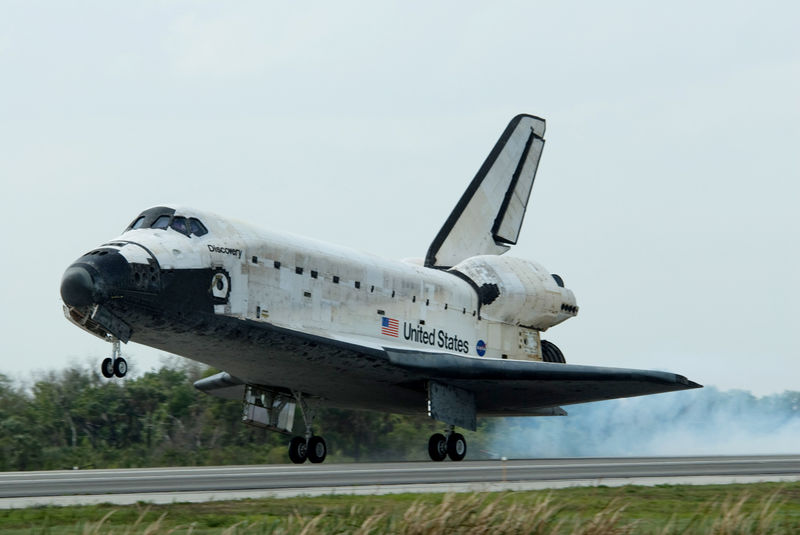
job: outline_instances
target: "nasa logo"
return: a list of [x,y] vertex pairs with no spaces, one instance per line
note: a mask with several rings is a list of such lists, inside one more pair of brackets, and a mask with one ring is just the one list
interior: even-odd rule
[[476,345],[476,351],[479,356],[484,356],[486,352],[486,345],[484,341],[479,339]]

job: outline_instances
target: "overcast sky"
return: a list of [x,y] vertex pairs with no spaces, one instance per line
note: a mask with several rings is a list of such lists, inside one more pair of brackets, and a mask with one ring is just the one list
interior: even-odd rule
[[[24,2],[0,1],[0,205],[3,214],[0,372],[21,378],[110,355],[110,346],[73,326],[62,316],[59,286],[63,270],[81,254],[116,235],[144,208],[169,201],[245,219],[264,228],[286,230],[394,258],[421,257],[508,121],[519,112],[531,113],[547,119],[546,144],[519,244],[507,254],[536,260],[563,277],[581,306],[579,316],[546,333],[572,363],[665,369],[723,389],[746,389],[761,394],[800,388],[798,205],[800,198],[800,10],[795,2],[527,2],[307,2],[296,8],[285,2]],[[131,343],[122,349],[134,371],[158,364],[159,353]]]

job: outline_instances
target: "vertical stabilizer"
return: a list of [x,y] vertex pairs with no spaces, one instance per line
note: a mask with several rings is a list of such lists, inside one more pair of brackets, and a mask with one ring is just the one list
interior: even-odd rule
[[426,267],[449,268],[470,257],[490,254],[501,255],[517,242],[544,143],[545,120],[529,115],[517,115],[509,124],[430,246],[425,259]]

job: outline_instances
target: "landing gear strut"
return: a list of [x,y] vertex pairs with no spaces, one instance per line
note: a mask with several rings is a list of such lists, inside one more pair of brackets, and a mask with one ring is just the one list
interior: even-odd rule
[[300,392],[293,392],[294,396],[300,406],[301,411],[306,429],[305,436],[296,436],[292,438],[289,447],[289,457],[292,462],[296,464],[303,464],[307,459],[312,463],[321,463],[325,460],[327,453],[327,447],[325,441],[321,436],[317,436],[313,434],[313,426],[314,414],[312,409],[308,405]]
[[442,461],[449,456],[452,461],[460,461],[465,457],[467,449],[466,441],[463,435],[454,432],[454,426],[450,425],[444,434],[438,433],[433,434],[429,439],[428,448],[429,455],[432,460],[438,462]]
[[115,376],[121,378],[125,376],[127,372],[127,362],[121,355],[121,347],[119,339],[114,338],[112,341],[112,357],[104,359],[101,364],[101,371],[104,377],[111,378]]

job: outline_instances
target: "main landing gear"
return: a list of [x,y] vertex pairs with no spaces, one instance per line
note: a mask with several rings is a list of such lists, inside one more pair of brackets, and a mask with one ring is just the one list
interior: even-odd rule
[[101,364],[101,371],[104,377],[111,378],[115,376],[121,378],[125,376],[127,372],[127,362],[121,355],[121,348],[119,339],[114,338],[112,341],[112,357],[104,359]]
[[296,436],[292,438],[289,447],[289,456],[291,461],[296,464],[303,464],[307,459],[312,463],[321,463],[325,460],[327,452],[326,444],[323,438],[319,436],[313,436],[307,437]]
[[312,410],[299,392],[294,392],[294,396],[300,406],[306,429],[305,436],[294,436],[289,445],[289,457],[292,462],[296,464],[303,464],[307,459],[312,463],[321,463],[325,460],[327,453],[327,448],[325,440],[320,436],[313,435],[313,426],[314,414]]
[[452,461],[460,461],[465,457],[467,449],[466,441],[463,435],[454,432],[454,426],[450,425],[444,434],[438,433],[432,435],[429,440],[428,447],[429,456],[434,461],[440,462],[449,456]]

